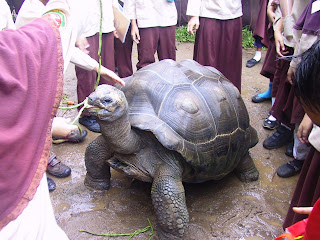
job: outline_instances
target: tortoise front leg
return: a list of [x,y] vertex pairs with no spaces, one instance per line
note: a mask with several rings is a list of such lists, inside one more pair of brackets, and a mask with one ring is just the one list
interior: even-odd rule
[[243,182],[250,182],[258,180],[259,176],[259,173],[248,151],[245,156],[241,159],[238,165],[235,170],[235,172],[239,179]]
[[110,168],[106,161],[106,160],[110,158],[112,154],[108,145],[104,139],[102,135],[99,135],[95,140],[90,143],[86,149],[85,156],[85,164],[87,172],[84,182],[85,185],[91,187],[95,189],[104,190],[108,190],[110,186],[110,179],[111,175],[110,172]]
[[158,234],[160,239],[182,239],[184,233],[187,227],[189,220],[188,212],[186,205],[184,188],[182,184],[181,171],[171,166],[166,165],[162,164],[156,171],[153,181],[152,189],[151,193],[152,199],[153,204],[159,226],[158,230]]

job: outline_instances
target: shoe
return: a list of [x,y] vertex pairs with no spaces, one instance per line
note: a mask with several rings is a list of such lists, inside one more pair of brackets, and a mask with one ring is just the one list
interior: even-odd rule
[[276,149],[281,147],[285,145],[293,139],[293,132],[285,127],[281,125],[277,128],[277,130],[271,136],[264,140],[263,145],[264,148],[269,149]]
[[270,111],[268,115],[265,119],[263,123],[263,127],[270,130],[274,130],[276,128],[280,125],[280,122],[277,120],[270,120],[269,118],[273,113],[273,111]]
[[57,144],[65,142],[78,143],[82,142],[85,138],[86,137],[88,132],[85,130],[81,130],[81,128],[77,128],[77,129],[72,131],[69,135],[65,137],[60,139],[56,138],[53,137],[53,143]]
[[280,177],[285,178],[293,176],[297,174],[301,171],[303,164],[304,161],[302,160],[294,160],[280,166],[277,171],[277,175]]
[[84,116],[80,118],[79,119],[79,123],[83,125],[88,129],[91,131],[99,133],[101,132],[100,130],[100,126],[96,120],[95,117],[91,116]]
[[290,157],[293,158],[293,149],[294,141],[293,140],[289,142],[286,147],[286,151],[285,154]]
[[261,62],[259,61],[261,60],[257,61],[253,58],[249,60],[248,60],[246,64],[246,67],[250,68],[254,66],[258,63]]
[[55,190],[56,186],[55,182],[49,177],[47,177],[47,181],[49,192],[51,192]]
[[266,101],[271,100],[271,98],[268,98],[260,97],[258,93],[257,95],[253,96],[251,100],[252,100],[252,102],[256,103],[260,103]]
[[56,156],[54,153],[50,152],[49,160],[48,163],[47,172],[52,175],[59,178],[63,178],[69,176],[71,173],[71,169],[67,166],[59,161],[58,161]]
[[266,118],[263,123],[263,127],[267,129],[272,130],[276,129],[280,124],[280,122],[276,120],[273,121],[268,119],[269,118]]

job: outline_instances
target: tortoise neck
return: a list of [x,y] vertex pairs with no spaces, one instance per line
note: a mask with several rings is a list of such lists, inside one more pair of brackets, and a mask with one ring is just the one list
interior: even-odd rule
[[125,154],[130,154],[136,152],[140,149],[141,143],[140,137],[132,130],[129,120],[128,114],[125,115],[118,119],[112,122],[108,123],[103,121],[97,120],[100,125],[102,135],[103,135],[109,146],[117,152]]

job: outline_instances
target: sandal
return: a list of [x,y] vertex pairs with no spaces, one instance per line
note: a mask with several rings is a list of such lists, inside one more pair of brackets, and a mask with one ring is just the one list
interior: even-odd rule
[[65,142],[77,143],[82,142],[87,135],[87,131],[86,130],[82,130],[79,126],[78,128],[72,131],[71,132],[69,135],[63,138],[58,139],[53,137],[53,143],[57,144]]

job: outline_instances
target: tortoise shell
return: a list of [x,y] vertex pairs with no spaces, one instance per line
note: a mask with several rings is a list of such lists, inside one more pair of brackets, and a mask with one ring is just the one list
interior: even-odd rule
[[212,67],[205,67],[192,60],[185,60],[179,63],[172,60],[164,60],[149,65],[139,70],[126,82],[126,86],[122,89],[126,96],[129,106],[129,118],[132,126],[142,130],[151,131],[163,146],[170,150],[178,151],[190,165],[199,169],[211,173],[217,179],[221,178],[235,168],[243,156],[247,153],[248,149],[257,143],[257,135],[255,130],[250,126],[248,112],[237,88],[218,71]]

